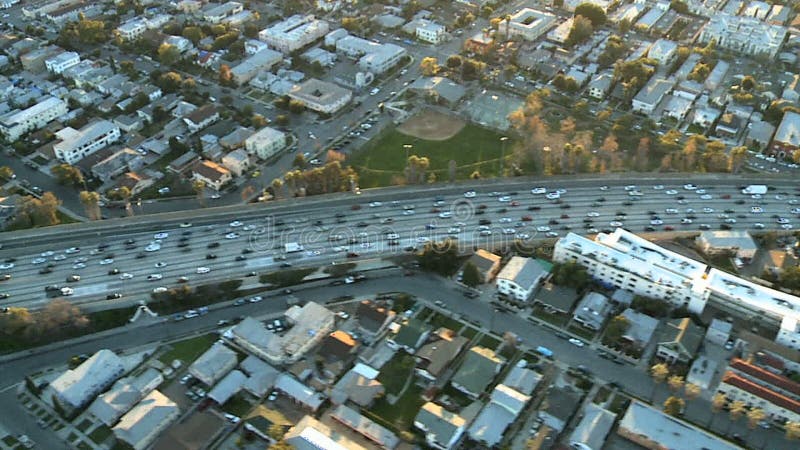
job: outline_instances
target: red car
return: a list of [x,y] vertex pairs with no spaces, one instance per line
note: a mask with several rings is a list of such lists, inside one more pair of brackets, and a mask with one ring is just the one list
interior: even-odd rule
[[524,215],[526,216],[522,216],[521,220],[525,222],[529,222],[532,221],[532,217],[529,215]]
[[675,227],[667,225],[669,226],[665,226],[664,229],[666,231],[673,231]]
[[510,204],[510,206],[514,207],[519,206],[520,203],[517,201],[512,201]]

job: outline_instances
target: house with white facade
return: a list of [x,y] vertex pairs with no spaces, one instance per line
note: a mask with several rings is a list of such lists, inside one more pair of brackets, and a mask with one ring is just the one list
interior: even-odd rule
[[125,369],[122,360],[113,352],[106,349],[101,349],[77,367],[66,371],[52,381],[47,388],[47,394],[41,397],[47,401],[56,401],[68,414],[87,406],[96,396],[104,391],[110,386],[124,373]]
[[230,1],[223,4],[209,4],[209,7],[203,12],[203,18],[207,23],[216,24],[220,23],[225,19],[236,14],[240,13],[245,9],[242,3]]
[[638,112],[648,115],[654,113],[657,106],[662,101],[664,96],[672,89],[674,82],[654,77],[636,94],[632,101],[632,110]]
[[648,51],[648,58],[656,60],[660,66],[665,66],[670,64],[677,54],[678,46],[677,42],[662,38],[655,41]]
[[287,54],[304,47],[316,41],[326,35],[329,31],[329,23],[323,20],[316,19],[314,15],[294,15],[271,26],[259,32],[258,36],[260,40],[266,42],[270,47],[283,53]]
[[233,79],[238,85],[242,85],[248,82],[257,75],[260,71],[269,71],[277,64],[281,62],[283,58],[282,54],[276,51],[269,49],[264,49],[244,59],[237,65],[230,69]]
[[67,51],[68,52],[63,52],[49,59],[45,60],[45,66],[49,72],[60,75],[63,71],[80,63],[80,58],[79,53]]
[[509,261],[503,268],[496,277],[495,281],[498,292],[521,302],[525,302],[530,299],[534,291],[548,274],[548,273],[536,259],[514,256]]
[[250,154],[256,154],[260,159],[265,160],[275,155],[286,146],[286,134],[273,128],[268,127],[264,127],[249,137],[245,141],[245,149]]
[[57,132],[54,136],[61,141],[54,144],[53,148],[56,158],[69,164],[74,164],[87,156],[96,152],[119,140],[121,136],[120,128],[112,122],[107,120],[99,120],[86,125],[79,130],[67,127]]
[[180,415],[180,409],[177,404],[157,390],[154,390],[138,403],[136,407],[123,416],[117,425],[112,429],[116,438],[128,444],[135,450],[143,450],[149,447],[161,433],[173,423]]
[[444,26],[440,24],[427,20],[422,19],[418,23],[415,30],[415,36],[420,40],[435,45],[443,42],[446,36],[446,30]]
[[68,106],[66,102],[56,97],[45,97],[36,104],[29,107],[23,110],[15,110],[7,113],[0,116],[0,132],[9,141],[15,141],[28,132],[40,129],[52,121],[68,112]]
[[142,36],[144,32],[148,29],[145,18],[137,17],[121,24],[117,27],[116,31],[120,38],[126,41],[130,41],[135,40]]
[[347,105],[352,98],[352,91],[332,83],[320,80],[315,78],[311,78],[300,84],[294,86],[289,93],[289,97],[302,103],[306,108],[320,113],[329,114],[333,114]]
[[455,448],[462,438],[468,423],[464,418],[457,414],[446,410],[441,406],[431,402],[427,402],[421,408],[414,420],[414,427],[420,430],[424,433],[427,445],[439,450],[450,450]]

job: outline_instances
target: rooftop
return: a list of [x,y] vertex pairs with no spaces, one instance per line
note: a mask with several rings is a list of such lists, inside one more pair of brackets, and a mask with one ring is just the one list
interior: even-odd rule
[[792,111],[785,112],[780,124],[774,135],[774,140],[780,142],[795,146],[800,146],[800,114]]
[[800,414],[800,402],[754,382],[728,371],[723,377],[722,382],[734,386],[755,396],[763,399],[773,404],[791,411],[796,414]]
[[208,397],[221,405],[227,402],[230,398],[241,390],[244,386],[247,380],[247,376],[239,370],[232,370],[208,392]]
[[221,343],[215,343],[193,363],[189,368],[190,373],[197,378],[207,384],[212,385],[224,375],[228,371],[234,367],[238,361],[236,352]]
[[387,449],[394,449],[401,441],[393,432],[362,415],[357,411],[344,405],[340,405],[333,410],[331,416],[335,419],[383,447]]
[[306,416],[286,433],[284,440],[294,448],[298,450],[310,450],[314,449],[337,450],[366,450],[365,448],[342,434],[335,431],[328,426],[311,416]]
[[298,402],[313,410],[317,410],[324,401],[323,397],[313,389],[302,383],[290,375],[285,373],[281,373],[276,380],[275,387]]
[[469,341],[466,337],[457,335],[451,330],[444,329],[438,332],[439,339],[424,345],[416,352],[416,357],[422,360],[419,365],[433,376],[438,376],[452,361]]
[[123,416],[118,424],[113,428],[115,435],[136,448],[143,448],[142,443],[147,441],[155,429],[162,429],[164,423],[176,418],[180,411],[178,407],[174,402],[157,390],[154,390],[129,412]]
[[748,231],[744,230],[739,231],[729,230],[709,230],[700,232],[700,239],[708,243],[711,247],[726,248],[735,248],[743,250],[751,250],[755,251],[758,247]]
[[74,408],[81,407],[89,400],[88,396],[99,391],[109,385],[123,373],[124,367],[121,359],[113,352],[103,348],[74,369],[68,370],[51,382],[50,387],[59,394],[60,399],[67,402]]
[[484,347],[476,346],[469,349],[462,364],[453,376],[450,382],[459,385],[469,392],[475,394],[481,394],[491,382],[499,370],[500,366],[506,362],[492,350]]
[[800,384],[784,376],[779,375],[739,358],[733,358],[729,364],[729,368],[747,375],[748,377],[779,388],[795,396],[800,397]]
[[538,283],[547,273],[540,263],[536,259],[514,256],[509,261],[497,275],[497,279],[505,279],[515,283],[525,288],[528,288]]
[[575,428],[570,436],[570,443],[581,443],[587,446],[591,449],[599,449],[603,448],[606,439],[616,419],[615,414],[590,402],[584,409],[584,413],[583,417]]

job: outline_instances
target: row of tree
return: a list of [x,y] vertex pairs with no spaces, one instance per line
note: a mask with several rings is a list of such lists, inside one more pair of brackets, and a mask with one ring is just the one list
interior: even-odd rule
[[36,343],[51,340],[55,337],[69,335],[76,330],[82,329],[89,325],[89,319],[82,313],[78,307],[60,298],[51,301],[43,308],[32,312],[26,308],[10,307],[6,313],[0,314],[0,333],[8,337],[12,337],[28,343]]
[[316,195],[329,193],[350,191],[353,187],[357,185],[358,175],[352,167],[343,167],[340,161],[336,160],[327,162],[324,166],[306,170],[294,169],[285,174],[283,180],[277,179],[273,180],[271,187],[275,197],[281,197],[285,191],[289,197]]

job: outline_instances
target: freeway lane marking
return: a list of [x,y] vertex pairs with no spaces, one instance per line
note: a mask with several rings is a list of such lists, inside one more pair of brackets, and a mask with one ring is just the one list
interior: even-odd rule
[[271,265],[275,263],[274,258],[270,256],[266,257],[262,257],[253,259],[248,259],[245,264],[245,268],[256,268]]
[[74,288],[74,296],[80,296],[101,294],[109,291],[109,283],[99,283],[85,286],[68,286]]

